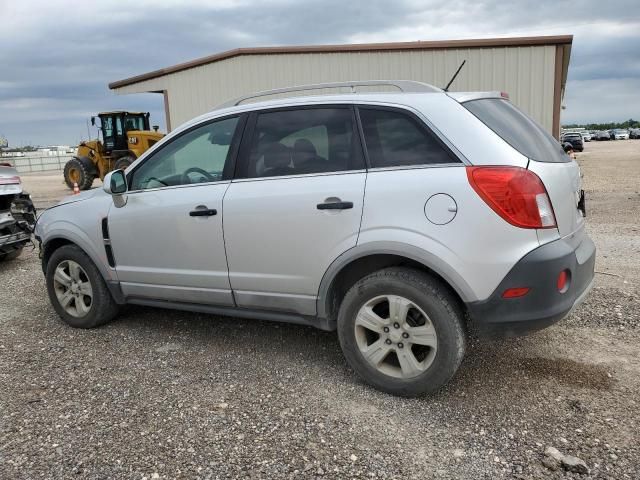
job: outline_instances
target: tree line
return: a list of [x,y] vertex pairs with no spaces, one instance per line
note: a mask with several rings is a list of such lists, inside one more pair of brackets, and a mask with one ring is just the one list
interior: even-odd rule
[[563,129],[574,128],[584,128],[587,130],[604,130],[619,129],[640,128],[640,121],[632,119],[629,119],[623,122],[598,123],[582,124],[573,124],[563,125]]

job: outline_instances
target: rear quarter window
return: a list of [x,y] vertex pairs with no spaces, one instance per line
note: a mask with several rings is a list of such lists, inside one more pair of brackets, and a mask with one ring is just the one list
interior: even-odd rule
[[439,164],[459,163],[460,161],[448,152],[442,143],[429,131],[425,125],[407,113],[396,110],[367,107],[359,107],[359,113],[362,124],[365,142],[372,168],[389,167],[396,167]]
[[565,154],[559,142],[539,125],[511,103],[504,99],[490,98],[469,101],[461,104],[468,110],[516,150],[530,159],[542,162],[569,162],[570,158]]

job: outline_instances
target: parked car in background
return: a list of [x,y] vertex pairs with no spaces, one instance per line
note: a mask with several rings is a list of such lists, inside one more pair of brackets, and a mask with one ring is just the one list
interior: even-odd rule
[[613,139],[618,140],[628,140],[629,138],[629,131],[625,129],[615,129],[612,131]]
[[562,143],[570,143],[572,146],[574,151],[582,152],[584,149],[583,138],[580,133],[570,133],[572,132],[563,134],[561,139]]
[[16,169],[6,162],[0,162],[0,262],[17,258],[21,253],[25,245],[31,241],[31,233],[34,226],[36,212],[29,194],[23,191],[21,180]]
[[629,138],[632,139],[640,139],[640,128],[629,129]]
[[609,132],[607,131],[598,131],[596,134],[595,139],[599,141],[606,141],[611,140],[611,137]]
[[497,92],[446,92],[429,85],[405,81],[329,83],[324,88],[388,85],[400,87],[401,93],[350,93],[320,96],[300,96],[243,104],[247,98],[317,90],[320,85],[275,90],[237,99],[172,131],[125,170],[108,172],[103,187],[72,196],[41,214],[36,230],[49,297],[57,313],[69,325],[80,328],[98,327],[116,316],[120,306],[127,303],[309,325],[325,330],[335,330],[347,362],[366,382],[385,392],[409,396],[435,391],[450,380],[463,360],[467,340],[465,323],[468,318],[476,331],[507,337],[544,328],[562,319],[586,297],[594,278],[595,247],[585,230],[585,201],[578,164],[565,154],[555,138]]
[[581,136],[582,134],[583,142],[590,142],[592,139],[592,137],[590,133],[588,132],[580,132]]

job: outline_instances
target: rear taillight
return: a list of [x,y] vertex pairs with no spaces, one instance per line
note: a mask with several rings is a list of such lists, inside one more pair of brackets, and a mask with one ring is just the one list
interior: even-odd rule
[[16,176],[11,176],[9,177],[0,177],[0,185],[5,185],[20,184],[20,177]]
[[470,184],[482,199],[501,217],[512,225],[522,228],[556,228],[556,222],[552,206],[548,195],[543,183],[536,174],[526,169],[518,167],[486,166],[467,167],[467,174]]

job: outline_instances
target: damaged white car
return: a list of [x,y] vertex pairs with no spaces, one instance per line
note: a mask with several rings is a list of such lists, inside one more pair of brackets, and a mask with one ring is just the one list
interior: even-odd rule
[[21,254],[25,245],[31,242],[31,234],[33,230],[36,217],[36,212],[30,197],[24,190],[17,170],[8,163],[0,163],[0,261],[15,259]]

